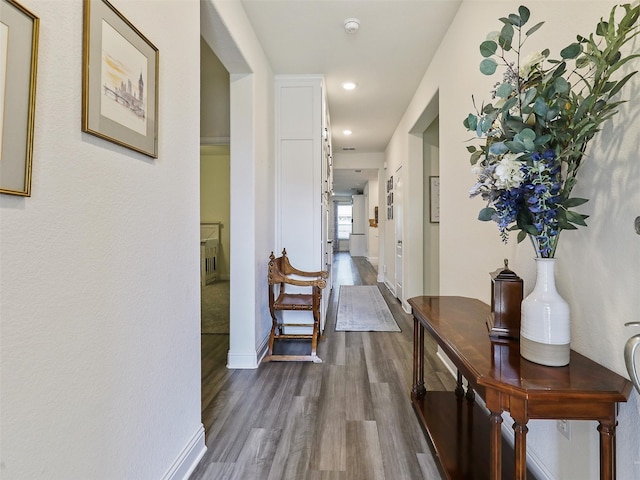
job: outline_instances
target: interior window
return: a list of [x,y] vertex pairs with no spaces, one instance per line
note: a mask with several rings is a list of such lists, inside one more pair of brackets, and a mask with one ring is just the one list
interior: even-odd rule
[[337,208],[338,226],[338,239],[349,239],[349,237],[352,232],[352,205],[348,204],[338,204]]

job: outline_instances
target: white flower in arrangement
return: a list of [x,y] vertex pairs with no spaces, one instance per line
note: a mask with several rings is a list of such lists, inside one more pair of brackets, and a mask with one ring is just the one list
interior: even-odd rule
[[500,189],[510,189],[519,187],[524,179],[524,175],[521,170],[522,162],[517,160],[520,157],[525,153],[520,153],[516,154],[512,153],[506,153],[502,158],[495,168],[494,176],[495,180],[495,186]]
[[519,73],[520,77],[525,79],[528,78],[532,70],[538,65],[545,60],[546,57],[540,52],[532,52],[525,58],[523,62],[519,68]]

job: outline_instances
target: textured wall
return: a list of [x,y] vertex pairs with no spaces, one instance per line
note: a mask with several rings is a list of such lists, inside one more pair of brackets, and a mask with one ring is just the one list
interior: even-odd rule
[[199,4],[198,0],[168,1],[117,0],[116,6],[159,50],[159,159],[150,158],[81,131],[82,2],[78,0],[20,0],[23,5],[41,18],[32,193],[30,199],[0,195],[1,231],[0,283],[1,369],[1,478],[6,479],[160,479],[190,447],[202,448],[200,413],[199,272]]

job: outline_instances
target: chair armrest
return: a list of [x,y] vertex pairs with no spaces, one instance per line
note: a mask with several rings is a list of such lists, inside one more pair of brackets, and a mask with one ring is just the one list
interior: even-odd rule
[[299,270],[289,264],[288,267],[288,273],[292,273],[300,276],[309,277],[319,277],[323,279],[327,279],[328,277],[328,271],[307,272]]
[[313,280],[301,280],[285,277],[281,277],[279,282],[297,286],[301,286],[316,287],[323,289],[326,287],[326,282],[324,278],[317,279]]

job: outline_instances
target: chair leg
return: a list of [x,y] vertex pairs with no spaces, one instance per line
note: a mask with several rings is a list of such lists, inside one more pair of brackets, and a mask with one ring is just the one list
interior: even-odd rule
[[277,328],[278,330],[278,325],[276,316],[272,313],[272,326],[270,334],[268,352],[267,356],[268,355],[269,356],[273,355],[273,350],[275,339],[275,333]]
[[312,333],[311,357],[317,358],[317,346],[319,334],[319,313],[315,308],[313,311],[314,323]]

